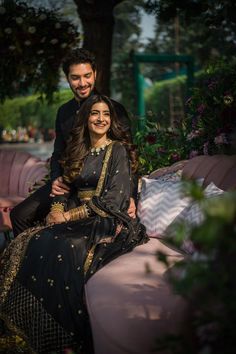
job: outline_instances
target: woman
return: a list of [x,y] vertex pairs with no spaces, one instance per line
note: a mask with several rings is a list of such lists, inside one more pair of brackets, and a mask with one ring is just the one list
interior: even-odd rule
[[147,241],[144,227],[136,220],[129,217],[127,213],[130,196],[131,168],[135,169],[136,163],[132,150],[114,112],[112,104],[106,96],[94,95],[87,99],[80,110],[66,150],[61,162],[64,170],[64,181],[70,185],[70,194],[54,198],[47,220],[47,226],[29,229],[12,241],[1,260],[0,281],[0,316],[12,330],[24,338],[32,351],[38,353],[63,353],[65,348],[71,348],[77,353],[92,353],[89,323],[83,296],[84,284],[95,272],[116,257]]

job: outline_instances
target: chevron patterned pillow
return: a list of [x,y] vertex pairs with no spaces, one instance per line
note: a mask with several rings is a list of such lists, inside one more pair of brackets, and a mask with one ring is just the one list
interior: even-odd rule
[[[202,223],[204,219],[204,215],[202,209],[202,205],[196,202],[193,202],[181,212],[166,229],[164,236],[172,237],[174,238],[176,234],[176,226],[179,224],[184,222],[185,226],[185,232],[186,234],[182,244],[181,249],[187,253],[191,254],[195,252],[194,246],[192,242],[189,237],[192,227],[196,226]],[[226,193],[221,189],[220,189],[212,182],[205,188],[204,192],[205,198],[202,203],[206,204],[209,198],[219,197],[222,193]]]
[[183,181],[179,180],[174,181],[170,180],[161,181],[163,180],[143,178],[142,181],[142,186],[138,205],[138,209],[137,213],[139,217],[141,222],[145,225],[148,236],[153,237],[161,237],[168,226],[176,217],[183,209],[190,205],[190,198],[183,195],[182,182]]

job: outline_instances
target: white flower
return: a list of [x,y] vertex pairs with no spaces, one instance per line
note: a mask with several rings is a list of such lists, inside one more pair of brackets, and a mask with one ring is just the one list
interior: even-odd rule
[[30,46],[31,45],[31,41],[27,40],[23,43],[27,46]]
[[60,27],[61,29],[61,24],[60,23],[56,23],[55,28],[59,29]]
[[74,32],[73,31],[73,27],[69,27],[67,32],[70,33]]
[[39,17],[40,20],[44,20],[48,17],[44,14],[41,14]]
[[0,9],[0,14],[5,14],[6,13],[6,9],[5,8],[1,6]]
[[51,40],[50,43],[54,44],[58,43],[58,39],[55,38]]
[[36,52],[38,53],[36,54],[40,54],[39,55],[44,53],[44,50],[40,50]]
[[13,45],[11,45],[10,47],[9,45],[9,50],[13,51],[14,50],[17,48]]
[[62,43],[61,46],[61,48],[66,48],[67,47],[67,43]]
[[36,28],[33,26],[32,26],[28,28],[28,32],[33,34],[34,33],[36,32]]
[[22,24],[23,23],[23,19],[21,17],[17,17],[16,20],[17,25],[18,24]]
[[5,28],[5,32],[8,34],[11,34],[12,33],[12,29],[10,28]]

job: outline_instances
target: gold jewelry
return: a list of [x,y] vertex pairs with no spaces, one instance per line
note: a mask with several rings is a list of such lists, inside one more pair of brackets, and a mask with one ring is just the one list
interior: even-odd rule
[[69,210],[70,220],[71,221],[73,221],[87,218],[89,217],[91,212],[90,213],[90,208],[85,204],[82,205],[82,206],[75,208]]
[[54,202],[53,204],[52,202],[51,208],[51,212],[59,212],[63,213],[64,211],[64,204],[63,204],[59,202]]
[[96,147],[93,147],[90,149],[91,155],[96,155],[97,157],[100,153],[100,152],[105,150],[106,146],[108,146],[112,141],[111,139],[107,139],[104,144],[101,145]]

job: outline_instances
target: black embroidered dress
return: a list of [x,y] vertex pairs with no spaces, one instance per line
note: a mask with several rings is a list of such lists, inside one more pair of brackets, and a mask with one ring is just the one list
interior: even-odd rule
[[130,218],[127,214],[130,196],[130,168],[126,151],[122,143],[114,142],[97,156],[89,155],[86,159],[80,175],[73,184],[73,196],[66,201],[68,205],[77,206],[87,202],[92,211],[92,215],[85,219],[46,227],[32,228],[24,232],[12,241],[1,258],[0,271],[0,316],[5,322],[9,328],[25,339],[29,347],[29,352],[44,353],[63,353],[65,348],[71,348],[77,353],[91,353],[90,327],[83,295],[85,283],[94,273],[114,258],[133,249],[134,247],[147,241],[147,237],[143,226],[136,220]]

